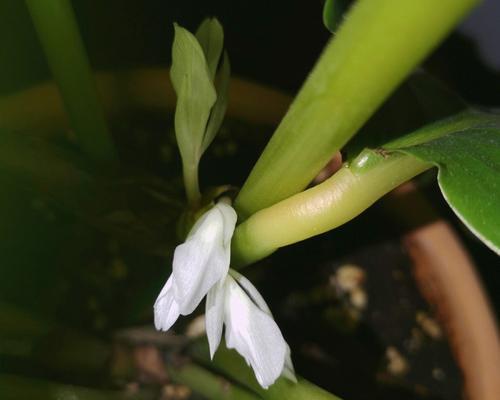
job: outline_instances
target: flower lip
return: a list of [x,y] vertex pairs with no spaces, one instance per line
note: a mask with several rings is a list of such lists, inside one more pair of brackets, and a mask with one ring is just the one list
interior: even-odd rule
[[281,374],[284,368],[287,349],[286,343],[274,319],[266,312],[258,307],[233,277],[229,275],[226,280],[226,293],[224,305],[224,321],[226,325],[226,347],[236,349],[245,359],[252,368],[260,385],[265,388],[269,387]]
[[222,334],[222,324],[226,326],[225,335],[227,348],[235,348],[252,368],[259,383],[262,387],[267,388],[281,375],[296,381],[290,355],[290,350],[270,312],[269,308],[260,294],[250,281],[234,270],[230,270],[226,278],[213,287],[208,293],[206,308],[206,325],[210,351],[212,358],[220,342]]

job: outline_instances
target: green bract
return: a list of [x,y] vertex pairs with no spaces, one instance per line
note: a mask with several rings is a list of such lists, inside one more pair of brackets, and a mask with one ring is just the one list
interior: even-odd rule
[[[224,116],[227,104],[227,95],[230,71],[228,57],[225,53],[218,77],[217,70],[223,49],[223,31],[219,22],[214,18],[205,20],[200,26],[195,36],[175,23],[175,36],[172,51],[172,65],[170,73],[173,86],[177,96],[177,101],[175,115],[175,132],[183,163],[184,179],[189,201],[193,205],[197,204],[200,196],[198,184],[198,164],[203,153],[211,143],[220,127]],[[216,87],[214,81],[217,77],[217,82]]]
[[200,150],[211,109],[216,100],[216,93],[202,48],[195,37],[185,29],[175,24],[175,37],[172,50],[172,65],[170,73],[173,86],[177,96],[177,102],[175,114],[175,128],[178,145],[184,163],[197,163],[201,155]]
[[214,79],[216,73],[223,47],[223,29],[217,18],[206,18],[200,25],[196,33],[196,37],[205,55],[212,80]]
[[216,83],[217,93],[217,99],[214,105],[207,125],[202,147],[202,151],[203,153],[215,137],[221,125],[227,108],[230,71],[229,57],[225,51]]

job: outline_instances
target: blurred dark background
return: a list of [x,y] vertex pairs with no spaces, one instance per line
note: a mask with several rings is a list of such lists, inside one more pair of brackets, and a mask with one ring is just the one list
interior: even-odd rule
[[[224,26],[228,48],[234,73],[249,79],[268,84],[294,93],[299,87],[330,36],[322,24],[322,0],[309,1],[301,0],[274,1],[258,0],[253,1],[243,0],[237,2],[226,0],[151,0],[138,2],[134,0],[73,0],[80,27],[94,67],[98,69],[112,69],[151,65],[168,65],[170,58],[170,46],[173,32],[172,23],[175,21],[193,30],[205,16],[217,16]],[[425,64],[428,68],[471,102],[491,106],[500,105],[500,48],[497,41],[500,36],[500,4],[494,0],[486,0],[469,16],[459,29],[442,44]],[[15,0],[1,0],[0,5],[0,59],[2,71],[0,78],[0,93],[7,93],[48,78],[49,73],[23,1]],[[343,0],[346,7],[351,2]]]

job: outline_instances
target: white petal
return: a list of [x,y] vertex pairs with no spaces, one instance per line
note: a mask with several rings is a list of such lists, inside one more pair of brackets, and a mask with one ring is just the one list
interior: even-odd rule
[[273,316],[267,304],[262,296],[251,282],[245,277],[235,270],[231,269],[230,268],[229,273],[236,281],[245,291],[259,308],[268,315]]
[[230,275],[226,280],[225,311],[224,320],[226,324],[226,344],[228,348],[235,348],[245,359],[253,369],[259,384],[265,388],[271,385],[281,374],[284,368],[287,349],[287,345],[277,325],[271,316],[259,309]]
[[221,214],[223,218],[224,222],[224,245],[228,247],[230,246],[232,235],[233,237],[234,230],[237,220],[237,215],[234,209],[229,205],[219,201],[215,207]]
[[236,213],[231,207],[223,203],[219,203],[203,215],[191,231],[186,242],[178,246],[174,252],[173,269],[175,298],[180,307],[181,314],[186,315],[192,313],[211,287],[228,273],[230,259],[230,241],[234,231],[236,220]]
[[[253,301],[261,310],[267,314],[272,317],[272,314],[267,304],[262,296],[251,282],[245,277],[238,272],[230,268],[229,273],[245,291]],[[287,351],[286,352],[285,365],[282,374],[285,377],[296,383],[297,381],[295,374],[294,367],[291,358],[291,352],[289,347],[287,343],[286,347]]]
[[162,289],[154,305],[154,321],[156,329],[166,331],[174,324],[180,314],[178,305],[174,298],[172,283],[172,275],[171,275]]
[[222,334],[224,310],[225,279],[222,279],[212,287],[207,294],[205,319],[206,331],[209,344],[210,354],[212,359],[220,343]]
[[295,375],[295,372],[293,364],[291,358],[291,351],[288,345],[287,346],[287,350],[286,354],[285,361],[284,369],[282,373],[282,376],[290,380],[295,383],[297,383],[297,379]]

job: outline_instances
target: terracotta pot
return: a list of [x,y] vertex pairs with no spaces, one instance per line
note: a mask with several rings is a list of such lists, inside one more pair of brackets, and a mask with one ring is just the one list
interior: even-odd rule
[[404,238],[404,242],[414,263],[414,272],[417,283],[426,300],[433,304],[445,329],[455,357],[463,373],[467,398],[475,400],[494,400],[500,397],[500,342],[496,325],[485,293],[475,271],[475,267],[452,228],[445,221],[437,221],[410,232]]

